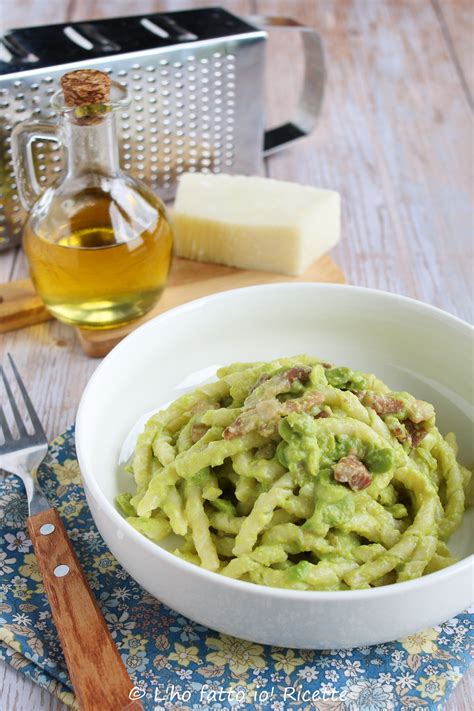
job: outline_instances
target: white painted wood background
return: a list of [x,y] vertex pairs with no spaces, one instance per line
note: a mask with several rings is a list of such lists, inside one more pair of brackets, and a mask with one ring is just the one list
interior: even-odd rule
[[[0,24],[4,28],[219,4],[236,13],[286,15],[318,29],[324,40],[329,78],[323,112],[314,136],[266,160],[263,169],[271,176],[340,190],[343,201],[343,239],[333,254],[351,283],[394,291],[431,303],[472,321],[473,296],[472,207],[473,168],[472,119],[474,72],[473,40],[474,4],[469,0],[210,0],[0,0]],[[79,397],[97,362],[84,357],[70,328],[53,322],[0,337],[0,360],[8,350],[14,354],[50,437],[62,432],[74,419]],[[270,41],[267,83],[269,126],[287,118],[288,109],[298,93],[301,75],[298,40],[275,30]],[[65,706],[6,665],[0,665],[1,711],[58,711]],[[446,707],[447,711],[469,711],[474,707],[473,674],[468,674],[456,689]],[[0,256],[0,282],[25,276],[26,263],[20,249]]]

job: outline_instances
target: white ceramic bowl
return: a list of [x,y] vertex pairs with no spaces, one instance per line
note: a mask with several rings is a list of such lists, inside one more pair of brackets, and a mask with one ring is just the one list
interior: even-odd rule
[[435,405],[441,432],[453,431],[459,436],[460,460],[468,465],[474,458],[472,422],[472,373],[473,331],[469,325],[437,309],[397,295],[349,286],[309,284],[274,284],[225,292],[178,307],[145,324],[119,344],[99,366],[84,391],[77,418],[77,450],[87,497],[95,522],[108,546],[126,570],[151,594],[191,619],[219,631],[261,643],[299,648],[345,648],[397,639],[447,619],[466,608],[472,600],[473,555],[468,513],[452,544],[461,562],[421,579],[364,591],[308,592],[269,588],[223,577],[183,561],[141,535],[126,523],[114,506],[115,494],[130,487],[117,474],[118,457],[124,440],[137,419],[209,379],[219,365],[236,361],[263,360],[306,352],[336,363],[375,373],[396,390],[406,390]]

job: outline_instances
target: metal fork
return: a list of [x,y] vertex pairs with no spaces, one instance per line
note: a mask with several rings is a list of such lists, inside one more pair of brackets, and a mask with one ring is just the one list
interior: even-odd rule
[[0,446],[0,468],[20,477],[25,485],[29,507],[28,528],[40,569],[72,682],[81,710],[90,711],[104,711],[108,709],[142,709],[140,702],[135,700],[135,690],[88,584],[65,529],[57,512],[51,507],[39,486],[36,471],[46,455],[48,447],[46,435],[12,357],[8,354],[9,361],[26,409],[33,427],[33,434],[29,433],[20,412],[22,405],[16,401],[4,369],[0,366],[0,375],[19,434],[17,438],[13,436],[0,400],[0,427],[5,441]]
[[34,430],[33,434],[29,434],[27,430],[14,397],[3,367],[0,366],[0,373],[20,436],[19,438],[14,438],[9,427],[3,408],[0,403],[0,427],[3,432],[5,443],[0,446],[0,468],[18,475],[23,481],[26,489],[30,516],[49,509],[49,504],[38,485],[36,473],[47,452],[48,442],[45,433],[14,362],[10,354],[7,354],[15,377]]

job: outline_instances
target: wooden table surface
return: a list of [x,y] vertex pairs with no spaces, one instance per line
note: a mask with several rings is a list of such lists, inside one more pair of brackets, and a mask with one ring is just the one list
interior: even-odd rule
[[[115,0],[109,3],[97,0],[0,0],[0,22],[4,28],[97,18],[109,15],[131,14],[219,4],[239,14],[268,14],[290,16],[318,29],[324,41],[328,73],[325,103],[315,135],[266,160],[262,169],[271,177],[334,188],[343,195],[343,239],[333,254],[350,283],[389,290],[429,302],[467,320],[472,320],[473,297],[472,210],[473,163],[471,114],[473,105],[474,64],[473,47],[474,4],[469,0],[187,0]],[[50,437],[62,432],[74,419],[82,389],[99,362],[84,357],[71,330],[55,321],[0,337],[0,362],[6,351],[13,352]],[[288,107],[295,101],[302,78],[298,39],[274,31],[270,40],[267,83],[268,125],[287,119]],[[59,710],[63,705],[4,664],[0,668],[0,683],[5,711]],[[0,282],[23,277],[28,272],[21,250],[0,255]],[[445,708],[449,711],[468,711],[474,707],[473,673],[460,683]]]

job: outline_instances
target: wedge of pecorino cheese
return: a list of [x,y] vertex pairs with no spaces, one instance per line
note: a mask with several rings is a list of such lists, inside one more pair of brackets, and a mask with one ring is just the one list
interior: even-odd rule
[[300,275],[315,261],[334,246],[340,238],[340,197],[337,192],[267,178],[239,176],[186,173],[180,179],[174,210],[175,253],[181,257],[206,262],[212,262],[240,268],[268,271],[291,275]]

